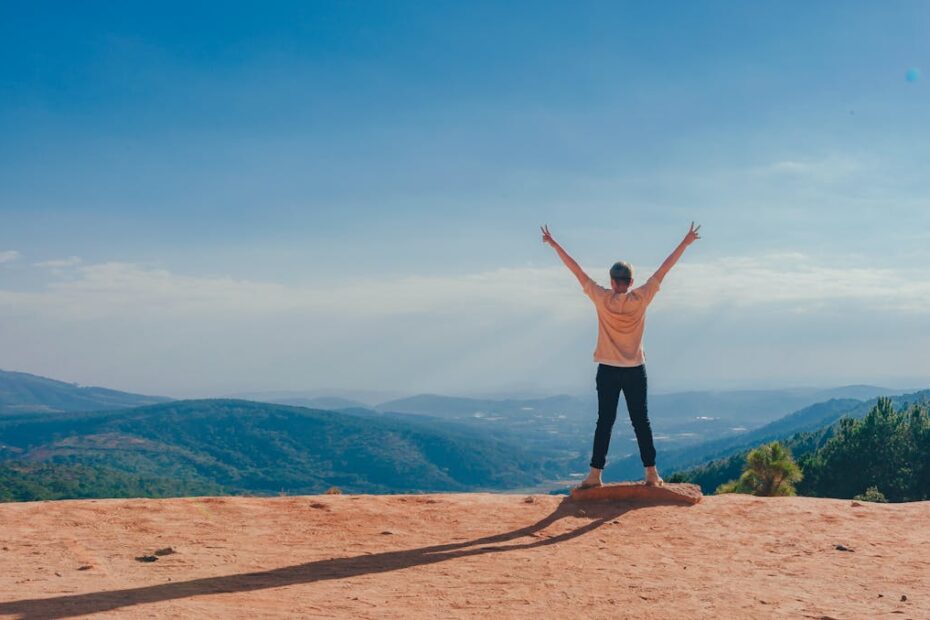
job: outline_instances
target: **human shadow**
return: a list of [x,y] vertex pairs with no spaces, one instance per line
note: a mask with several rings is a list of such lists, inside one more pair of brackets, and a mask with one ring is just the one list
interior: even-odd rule
[[[380,573],[484,554],[538,548],[560,543],[581,536],[638,507],[671,504],[662,501],[636,505],[612,502],[577,503],[566,497],[551,514],[528,526],[510,531],[467,541],[448,543],[409,549],[315,561],[268,570],[212,577],[100,592],[0,602],[0,617],[11,615],[21,620],[64,618],[108,611],[125,607],[208,594],[242,592]],[[530,542],[503,544],[525,537],[532,537],[559,520],[567,517],[578,517],[590,519],[588,523],[563,533],[546,538],[537,538]]]

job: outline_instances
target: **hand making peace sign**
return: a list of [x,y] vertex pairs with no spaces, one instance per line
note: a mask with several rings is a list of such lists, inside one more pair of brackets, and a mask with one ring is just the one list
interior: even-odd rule
[[690,245],[694,241],[701,238],[699,234],[700,226],[699,224],[696,228],[693,221],[692,221],[689,232],[686,235],[684,240],[687,245]]

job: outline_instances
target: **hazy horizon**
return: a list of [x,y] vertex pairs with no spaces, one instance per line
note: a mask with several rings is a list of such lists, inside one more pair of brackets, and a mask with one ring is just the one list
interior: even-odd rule
[[[257,400],[280,401],[286,399],[338,398],[356,401],[369,406],[416,396],[432,396],[456,398],[497,400],[530,400],[561,396],[596,398],[594,390],[586,386],[568,386],[563,389],[546,389],[540,386],[524,385],[511,385],[494,391],[472,390],[462,390],[445,392],[430,390],[411,392],[392,390],[368,390],[350,387],[340,388],[336,387],[279,389],[266,390],[260,389],[228,392],[162,393],[149,393],[145,395],[181,399],[218,398],[239,398]],[[895,390],[902,394],[930,389],[930,385],[898,383],[879,385],[868,384],[814,385],[697,386],[689,388],[651,390],[654,395],[676,395],[692,393],[778,392],[826,392],[856,387]],[[98,383],[83,383],[72,381],[64,377],[49,377],[45,378],[71,383],[83,388],[102,388],[133,392],[123,387]],[[23,372],[37,376],[44,376],[13,368],[0,368],[2,372]]]
[[486,3],[278,4],[272,9],[228,2],[223,9],[168,3],[155,6],[4,5],[0,17],[0,367],[91,385],[177,397],[288,390],[362,390],[399,393],[594,392],[594,308],[538,232],[543,223],[602,285],[613,260],[631,260],[643,282],[696,220],[704,234],[666,279],[650,310],[645,339],[650,388],[657,392],[865,384],[907,389],[930,385],[930,179],[921,163],[930,160],[928,3],[786,3],[772,5],[599,3],[587,5]]
[[[357,391],[350,389],[324,389],[302,391],[298,390],[244,392],[221,395],[227,397],[282,399],[287,398],[323,398],[334,397],[355,400],[370,406],[378,405],[389,401],[415,396],[429,395],[443,397],[497,400],[531,400],[556,396],[586,397],[597,399],[593,389],[577,388],[573,390],[555,391],[550,392],[528,388],[487,392],[456,392],[448,393],[426,392],[409,393],[397,392],[370,393]],[[837,386],[787,386],[751,387],[724,389],[655,390],[652,395],[657,396],[692,393],[790,391],[827,391],[851,387],[860,387],[853,385]],[[861,387],[874,387],[886,389],[899,390],[903,394],[928,389],[927,387],[890,385],[876,386],[862,386]]]

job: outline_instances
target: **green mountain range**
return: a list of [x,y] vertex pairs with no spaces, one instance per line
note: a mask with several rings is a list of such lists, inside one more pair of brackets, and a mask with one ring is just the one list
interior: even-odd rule
[[[461,491],[529,486],[554,475],[559,465],[542,456],[476,431],[452,426],[445,430],[412,422],[358,417],[345,413],[235,400],[199,400],[174,402],[117,411],[74,413],[11,414],[0,418],[0,464],[8,481],[25,477],[49,479],[49,467],[60,467],[70,477],[90,468],[115,485],[163,485],[168,481],[184,481],[186,491],[268,494],[284,492],[299,494],[323,492],[334,486],[349,492]],[[83,496],[111,494],[103,482],[100,490]]]
[[[586,467],[595,412],[589,399],[566,396],[532,399],[473,399],[426,395],[385,403],[372,410],[346,398],[291,399],[298,406],[233,399],[173,401],[98,388],[87,388],[23,373],[0,371],[0,500],[77,497],[160,496],[235,493],[319,493],[336,486],[348,492],[391,493],[429,491],[505,490],[555,484]],[[828,391],[800,390],[741,392],[701,392],[658,395],[654,400],[661,469],[666,473],[682,471],[709,491],[739,473],[746,450],[774,439],[786,440],[798,454],[814,451],[829,438],[832,426],[843,416],[861,417],[875,401],[832,397],[753,428],[729,429],[732,424],[768,418],[791,403],[822,396],[863,396],[889,393],[873,386],[851,386]],[[606,474],[609,479],[638,479],[643,472],[637,455],[613,457]],[[621,414],[611,453],[634,449]],[[898,405],[925,397],[927,392],[895,397]],[[685,441],[660,435],[674,428],[690,438]]]
[[171,399],[134,394],[96,387],[83,387],[73,384],[25,373],[0,370],[0,416],[17,413],[40,412],[48,413],[78,411],[120,409],[166,402]]

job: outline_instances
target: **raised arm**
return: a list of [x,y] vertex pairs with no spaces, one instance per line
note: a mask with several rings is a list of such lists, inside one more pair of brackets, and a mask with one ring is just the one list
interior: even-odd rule
[[554,239],[551,235],[546,224],[546,226],[541,227],[543,235],[543,242],[548,244],[555,249],[560,258],[566,266],[576,277],[583,286],[590,279],[588,276],[577,263]]
[[696,227],[692,221],[690,229],[683,239],[673,252],[669,255],[656,272],[653,277],[657,277],[661,281],[677,262],[681,257],[688,246],[700,237],[699,233],[700,225]]

